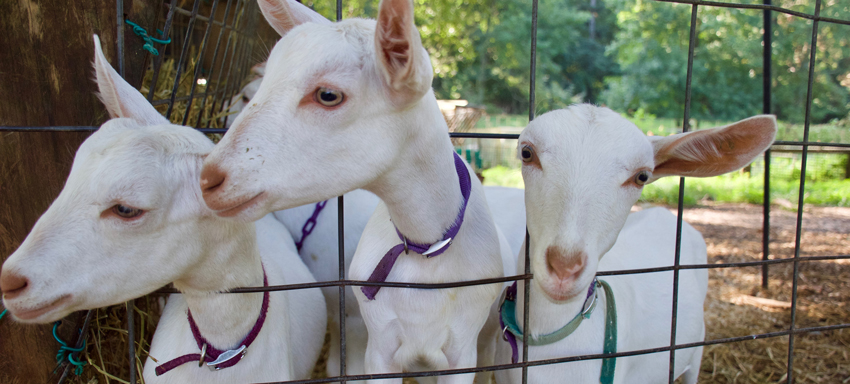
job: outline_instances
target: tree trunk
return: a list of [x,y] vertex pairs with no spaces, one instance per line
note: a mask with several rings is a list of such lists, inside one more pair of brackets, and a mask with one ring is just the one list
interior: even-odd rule
[[[115,1],[68,0],[59,2],[43,0],[0,0],[0,72],[0,126],[32,126],[97,125],[109,117],[95,95],[96,86],[93,80],[93,49],[92,34],[99,34],[106,55],[116,68],[117,9]],[[37,220],[59,193],[69,172],[76,149],[88,135],[84,133],[18,133],[0,132],[0,261],[5,260],[21,243]],[[53,374],[58,343],[53,340],[50,325],[37,326],[17,324],[7,315],[0,322],[0,384],[55,382],[61,372]],[[143,42],[125,25],[125,68],[129,82],[137,86],[141,80],[145,66],[146,51],[141,50]],[[153,8],[154,0],[124,0],[124,15],[141,26],[153,27],[165,19],[161,8]],[[81,316],[77,315],[68,318],[59,335],[72,342],[77,337],[76,325],[81,323]]]

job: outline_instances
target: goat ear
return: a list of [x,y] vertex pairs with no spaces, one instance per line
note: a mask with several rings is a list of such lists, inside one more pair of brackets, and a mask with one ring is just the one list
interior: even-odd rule
[[282,36],[294,27],[303,23],[310,22],[325,24],[330,24],[330,21],[306,6],[294,0],[259,0],[258,3],[262,13],[269,24]]
[[113,69],[104,56],[98,36],[93,36],[95,51],[94,64],[99,92],[99,97],[112,117],[131,118],[144,126],[170,124],[146,99],[141,93],[129,84]]
[[382,0],[379,6],[379,10],[376,31],[376,52],[379,71],[396,99],[404,104],[421,98],[431,87],[433,73],[427,53],[422,45],[419,33],[414,24],[413,5],[411,0]]
[[746,165],[763,152],[773,143],[777,130],[775,115],[759,115],[726,126],[665,137],[649,137],[655,153],[655,167],[652,177],[653,181],[661,177],[676,175],[680,176],[703,177],[715,176],[736,170]]

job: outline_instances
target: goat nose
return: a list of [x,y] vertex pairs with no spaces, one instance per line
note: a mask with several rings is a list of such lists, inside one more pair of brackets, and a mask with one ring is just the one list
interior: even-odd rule
[[2,271],[0,274],[0,291],[2,291],[4,298],[9,299],[16,297],[26,289],[29,283],[28,279],[22,276],[10,272]]
[[587,258],[587,254],[583,251],[568,251],[563,248],[556,246],[549,246],[546,250],[546,259],[548,272],[555,275],[561,280],[565,280],[577,277],[585,269]]
[[200,184],[204,195],[211,193],[218,189],[224,182],[226,178],[226,173],[221,170],[217,165],[207,165],[202,169]]

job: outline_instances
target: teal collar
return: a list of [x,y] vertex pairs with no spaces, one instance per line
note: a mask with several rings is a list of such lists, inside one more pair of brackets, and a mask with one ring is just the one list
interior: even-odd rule
[[[549,334],[535,337],[529,336],[527,342],[529,346],[538,346],[552,344],[565,338],[574,332],[584,319],[589,319],[598,301],[598,287],[604,287],[606,299],[605,335],[603,349],[604,354],[616,353],[617,339],[617,320],[615,299],[610,285],[605,281],[594,279],[589,289],[582,311],[578,314],[563,327]],[[500,309],[500,321],[503,328],[503,337],[512,346],[512,362],[516,363],[518,359],[517,339],[522,340],[523,334],[517,323],[516,314],[516,282],[506,290],[505,298]],[[616,358],[604,358],[601,371],[600,384],[611,384],[613,380],[616,362]]]

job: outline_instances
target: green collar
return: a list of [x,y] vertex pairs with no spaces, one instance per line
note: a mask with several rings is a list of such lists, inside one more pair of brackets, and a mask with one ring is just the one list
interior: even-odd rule
[[[529,336],[527,342],[529,346],[538,346],[552,344],[565,338],[574,332],[584,319],[588,319],[595,308],[598,300],[598,287],[604,287],[606,299],[605,335],[603,349],[604,354],[616,353],[617,339],[617,320],[615,299],[610,285],[604,281],[594,279],[587,296],[582,311],[563,327],[551,333],[536,337]],[[514,363],[517,355],[516,344],[516,339],[522,340],[523,334],[518,325],[516,317],[516,283],[507,290],[506,298],[501,307],[501,321],[503,325],[506,338],[514,350]],[[601,371],[600,384],[611,384],[613,380],[616,362],[616,358],[604,358]]]

